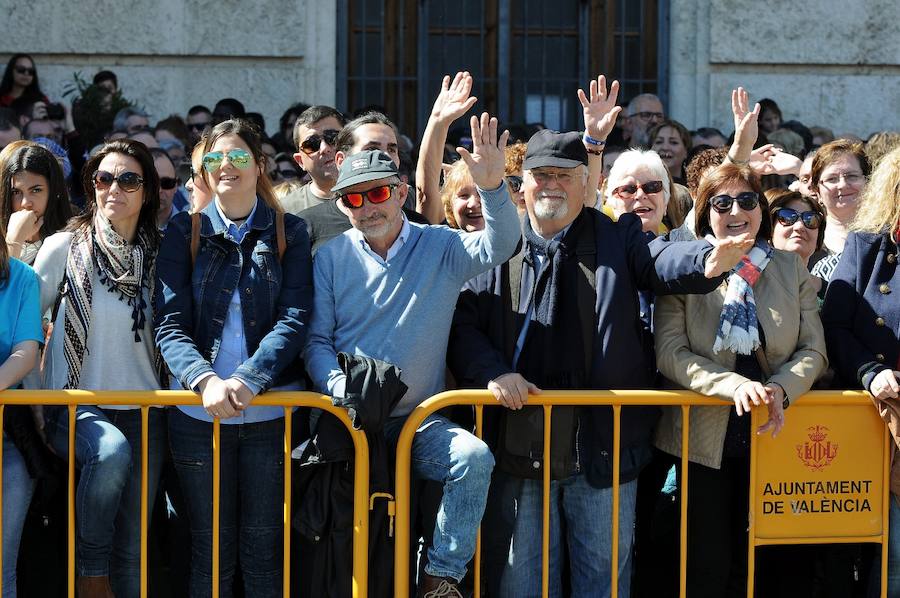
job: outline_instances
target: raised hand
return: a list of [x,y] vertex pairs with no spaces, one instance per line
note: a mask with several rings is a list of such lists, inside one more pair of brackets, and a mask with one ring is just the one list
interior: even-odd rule
[[758,119],[761,105],[757,102],[752,110],[749,109],[749,94],[742,86],[732,92],[732,111],[734,119],[735,137],[733,146],[728,154],[737,162],[747,162],[751,151],[758,137]]
[[591,137],[598,140],[605,140],[613,129],[616,119],[622,108],[616,105],[619,89],[619,82],[614,80],[607,91],[605,75],[599,75],[596,81],[592,80],[589,87],[590,99],[580,87],[577,94],[583,108],[584,124],[586,133]]
[[[16,250],[21,251],[23,243],[37,236],[44,221],[43,217],[38,217],[34,210],[22,209],[11,214],[9,220],[6,236],[6,240],[8,245],[16,246]],[[18,257],[18,253],[12,257]]]
[[708,254],[705,265],[705,278],[713,278],[730,271],[738,264],[746,253],[755,243],[755,238],[748,233],[738,236],[712,240],[713,250]]
[[474,183],[482,189],[497,189],[502,182],[505,172],[505,149],[509,135],[509,131],[504,131],[499,140],[497,135],[498,123],[497,119],[483,112],[480,119],[473,115],[470,120],[471,132],[471,137],[473,141],[473,153],[459,146],[456,150],[465,162]]
[[474,80],[468,71],[464,72],[457,72],[452,81],[448,74],[443,77],[441,88],[432,109],[431,117],[445,123],[449,124],[462,116],[471,109],[477,101],[477,97],[470,96]]

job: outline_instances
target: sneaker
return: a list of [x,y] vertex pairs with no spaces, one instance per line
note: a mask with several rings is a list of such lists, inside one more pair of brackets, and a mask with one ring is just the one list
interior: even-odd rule
[[436,577],[423,573],[423,577],[420,581],[418,589],[418,598],[463,598],[457,587],[457,582],[451,578],[446,578]]

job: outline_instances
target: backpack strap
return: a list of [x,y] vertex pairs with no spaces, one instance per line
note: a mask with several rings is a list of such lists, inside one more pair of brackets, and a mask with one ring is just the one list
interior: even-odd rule
[[201,218],[200,212],[195,212],[191,214],[191,237],[190,242],[191,262],[192,270],[195,264],[199,250],[201,222],[200,218]]
[[275,217],[276,239],[279,263],[281,263],[286,249],[286,243],[284,227],[284,212],[280,211],[275,211]]

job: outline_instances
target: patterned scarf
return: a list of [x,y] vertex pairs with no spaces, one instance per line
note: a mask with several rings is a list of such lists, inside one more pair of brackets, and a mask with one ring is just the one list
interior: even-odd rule
[[763,271],[770,261],[773,250],[765,241],[757,241],[751,250],[742,259],[732,272],[727,281],[727,288],[713,351],[717,353],[723,349],[730,350],[742,355],[750,355],[761,345],[758,327],[757,311],[753,292],[753,288]]
[[[134,342],[142,342],[140,334],[146,323],[147,304],[142,290],[147,289],[150,297],[154,295],[155,277],[155,255],[152,240],[146,232],[139,230],[136,243],[132,246],[114,230],[110,222],[98,212],[94,218],[92,229],[81,229],[75,233],[67,258],[65,276],[67,298],[64,317],[64,353],[68,369],[66,389],[78,389],[92,319],[93,273],[96,267],[101,282],[109,292],[118,293],[118,299],[132,308],[132,330]],[[162,360],[158,348],[155,348],[155,370],[162,376]],[[150,319],[155,315],[151,299]],[[154,339],[145,339],[152,343]]]

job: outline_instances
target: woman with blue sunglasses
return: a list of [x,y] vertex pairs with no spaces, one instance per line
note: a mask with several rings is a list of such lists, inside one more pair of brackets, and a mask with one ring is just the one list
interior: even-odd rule
[[303,220],[282,211],[274,195],[258,133],[250,122],[235,118],[216,125],[203,139],[202,177],[215,197],[199,213],[175,215],[168,226],[159,259],[156,302],[159,306],[156,339],[177,385],[200,393],[203,406],[180,406],[169,413],[170,446],[189,513],[192,539],[190,594],[194,598],[212,595],[213,420],[221,420],[220,546],[220,597],[233,596],[232,582],[239,556],[245,595],[262,598],[282,595],[283,408],[251,406],[256,395],[269,389],[301,390],[303,366],[297,362],[305,340],[312,295],[310,244]]

